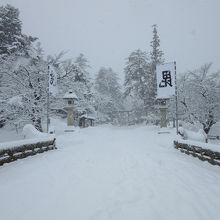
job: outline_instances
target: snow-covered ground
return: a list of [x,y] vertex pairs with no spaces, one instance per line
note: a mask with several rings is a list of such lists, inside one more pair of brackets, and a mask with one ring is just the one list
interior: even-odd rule
[[218,220],[220,213],[220,168],[181,153],[173,147],[174,130],[169,134],[158,134],[158,127],[126,127],[122,128],[109,126],[103,126],[78,130],[72,133],[57,132],[57,144],[58,150],[52,151],[7,164],[0,168],[0,219],[15,220],[58,220],[62,219],[91,220],[140,220],[153,219],[186,220]]

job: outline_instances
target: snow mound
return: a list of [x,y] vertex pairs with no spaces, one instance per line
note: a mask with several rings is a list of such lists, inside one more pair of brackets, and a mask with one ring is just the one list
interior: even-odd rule
[[25,139],[40,138],[48,137],[49,135],[47,133],[43,133],[39,131],[31,124],[26,124],[23,129],[22,134]]
[[181,127],[179,129],[179,134],[184,138],[182,139],[189,140],[190,140],[202,142],[206,142],[207,136],[203,130],[201,129],[197,132],[190,131],[185,129]]

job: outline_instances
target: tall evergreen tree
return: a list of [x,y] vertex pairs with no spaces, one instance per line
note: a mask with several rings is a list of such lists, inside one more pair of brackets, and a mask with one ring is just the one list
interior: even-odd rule
[[153,38],[151,42],[151,47],[152,49],[150,53],[151,57],[151,62],[154,69],[155,71],[156,69],[156,65],[159,64],[163,63],[164,62],[163,57],[164,53],[160,50],[160,40],[157,29],[157,25],[155,24],[151,27],[153,27]]
[[156,67],[158,64],[162,64],[164,61],[163,57],[164,53],[161,51],[160,46],[160,40],[157,29],[157,25],[155,24],[152,26],[153,30],[153,38],[151,42],[151,46],[150,59],[151,59],[150,64],[151,62],[150,69],[150,73],[149,82],[150,80],[149,87],[150,92],[148,95],[148,105],[151,106],[151,111],[154,111],[155,109],[154,107],[156,95],[157,93],[156,72]]

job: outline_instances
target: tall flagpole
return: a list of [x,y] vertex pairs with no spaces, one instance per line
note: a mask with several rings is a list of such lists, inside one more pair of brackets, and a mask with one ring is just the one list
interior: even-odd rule
[[174,61],[175,71],[175,92],[176,106],[176,132],[178,136],[178,104],[177,89],[177,78],[176,74],[177,76],[176,67],[176,61]]
[[50,93],[49,89],[49,85],[50,81],[49,83],[50,75],[49,77],[50,71],[50,67],[48,64],[48,74],[47,81],[48,79],[47,86],[47,134],[49,131],[49,117],[50,103],[50,98],[49,93]]

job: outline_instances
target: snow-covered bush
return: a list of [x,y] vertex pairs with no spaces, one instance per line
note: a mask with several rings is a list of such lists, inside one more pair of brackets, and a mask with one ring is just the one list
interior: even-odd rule
[[43,133],[39,131],[31,124],[26,124],[28,125],[25,125],[23,129],[22,134],[25,139],[38,138],[47,137],[48,135],[47,133]]
[[206,142],[207,138],[207,136],[203,129],[201,129],[197,132],[190,131],[185,129],[182,127],[179,128],[179,133],[182,137],[183,139],[190,140],[198,141],[202,142]]

